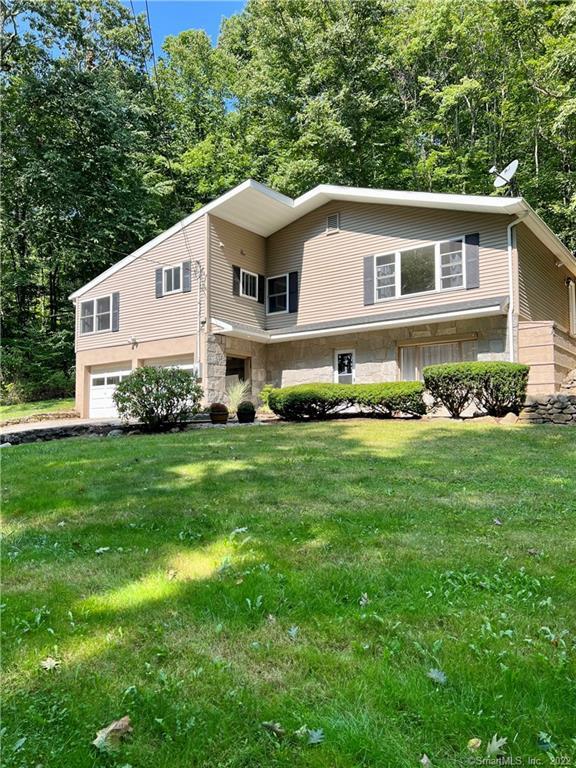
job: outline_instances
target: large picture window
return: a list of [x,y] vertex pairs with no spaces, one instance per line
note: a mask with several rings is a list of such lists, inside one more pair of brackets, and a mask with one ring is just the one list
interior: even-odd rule
[[374,261],[375,267],[374,285],[375,289],[375,301],[429,292],[463,288],[465,284],[464,238],[459,238],[438,243],[376,256]]
[[423,379],[422,371],[426,366],[445,363],[464,362],[476,361],[478,352],[477,341],[473,340],[462,340],[423,345],[412,345],[402,346],[400,350],[400,372],[402,381],[415,381]]
[[80,334],[86,334],[111,330],[111,296],[107,296],[95,299],[81,302],[80,315]]
[[267,278],[267,310],[269,314],[278,313],[284,313],[288,311],[288,274]]

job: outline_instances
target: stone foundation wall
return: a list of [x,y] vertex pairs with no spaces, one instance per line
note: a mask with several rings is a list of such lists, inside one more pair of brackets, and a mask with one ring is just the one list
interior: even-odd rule
[[399,376],[399,343],[410,340],[428,344],[445,339],[477,335],[478,351],[478,361],[508,360],[508,353],[506,347],[506,317],[494,317],[481,319],[432,324],[420,326],[366,332],[272,344],[267,347],[267,371],[266,382],[278,387],[313,382],[333,382],[335,352],[354,349],[356,357],[356,382],[361,383],[372,383],[397,380]]
[[525,423],[536,424],[549,423],[563,425],[572,425],[576,426],[576,394],[572,395],[564,394],[553,394],[548,396],[536,397],[529,397],[526,406],[520,414],[520,420]]

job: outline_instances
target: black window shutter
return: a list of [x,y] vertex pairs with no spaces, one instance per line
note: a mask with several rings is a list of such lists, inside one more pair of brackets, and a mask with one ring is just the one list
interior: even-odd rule
[[161,298],[163,294],[163,270],[161,267],[155,270],[155,286],[156,298]]
[[479,288],[480,284],[479,263],[479,243],[480,237],[478,233],[465,235],[466,280],[466,289],[474,289]]
[[112,295],[112,307],[111,328],[112,332],[119,332],[119,293],[115,291]]
[[298,310],[298,272],[294,271],[289,273],[288,280],[288,305],[289,313],[296,313]]
[[265,300],[265,276],[258,274],[258,290],[257,297],[258,303],[264,304]]
[[240,267],[236,266],[233,266],[233,295],[240,296]]
[[374,258],[373,254],[368,256],[364,257],[364,306],[373,305],[375,301],[374,278]]
[[182,268],[182,292],[191,292],[191,260],[183,261]]

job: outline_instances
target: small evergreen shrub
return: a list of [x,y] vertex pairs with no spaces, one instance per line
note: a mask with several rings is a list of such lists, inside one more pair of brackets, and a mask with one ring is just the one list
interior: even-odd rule
[[506,362],[472,362],[437,365],[426,367],[423,372],[425,385],[437,404],[445,406],[453,418],[459,418],[468,405],[474,402],[488,415],[500,417],[509,412],[519,413],[525,402],[529,369],[528,365]]
[[256,411],[255,407],[252,402],[246,400],[241,402],[238,406],[237,411],[237,418],[240,423],[249,423],[254,421]]
[[121,419],[125,420],[134,419],[152,431],[159,431],[165,428],[189,420],[199,409],[199,403],[203,393],[195,374],[181,369],[144,366],[134,369],[116,388],[113,397]]
[[397,412],[415,416],[423,415],[426,410],[423,398],[424,386],[418,382],[390,382],[377,384],[327,384],[317,383],[272,389],[268,400],[271,410],[279,416],[287,420],[300,421],[305,419],[314,420],[324,420],[352,406],[357,406],[372,412],[390,417]]
[[228,415],[229,411],[228,407],[224,404],[219,402],[215,402],[210,405],[209,409],[209,413],[214,414],[224,414]]

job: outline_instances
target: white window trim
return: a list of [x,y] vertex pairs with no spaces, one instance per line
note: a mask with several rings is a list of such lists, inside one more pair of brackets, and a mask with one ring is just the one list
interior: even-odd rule
[[[250,299],[254,301],[258,301],[258,281],[259,277],[257,273],[252,273],[251,271],[240,268],[240,277],[239,296]],[[243,276],[244,274],[252,276],[256,279],[256,296],[252,296],[243,292]]]
[[339,383],[338,378],[338,354],[352,354],[352,384],[356,383],[356,356],[354,348],[346,348],[344,349],[338,349],[334,351],[334,370],[333,379],[334,383]]
[[[164,296],[182,292],[183,288],[183,264],[176,264],[174,265],[170,265],[163,267],[162,278],[162,296]],[[167,291],[165,288],[165,276],[166,272],[175,270],[176,269],[180,269],[180,288]]]
[[[326,225],[325,234],[330,235],[335,234],[340,232],[340,212],[334,212],[336,213],[329,214],[326,218]],[[328,223],[330,216],[337,216],[337,228],[330,228]]]
[[569,311],[570,333],[573,337],[576,337],[576,279],[570,278],[568,283],[569,305]]
[[[275,316],[289,313],[289,273],[284,273],[282,274],[266,277],[266,314],[269,315]],[[269,309],[269,295],[268,286],[269,280],[279,279],[280,278],[285,278],[286,282],[286,309],[278,311],[271,312]]]
[[[374,303],[388,302],[399,299],[408,299],[417,296],[465,290],[467,279],[466,267],[465,236],[460,235],[438,241],[425,243],[420,246],[416,245],[399,250],[382,252],[374,255]],[[401,254],[419,247],[428,247],[432,245],[435,249],[435,289],[407,294],[401,294]],[[463,282],[461,286],[441,288],[441,259],[440,246],[446,242],[462,241],[462,274]],[[395,256],[395,292],[394,296],[378,298],[377,291],[377,259],[382,256],[391,256]]]
[[[79,335],[83,336],[87,336],[104,333],[111,332],[112,328],[112,323],[113,305],[112,294],[105,294],[107,295],[100,296],[93,299],[87,299],[80,302],[79,313]],[[110,304],[110,323],[109,328],[97,330],[96,327],[97,323],[96,304],[99,300],[109,298]],[[94,329],[92,331],[82,332],[82,306],[88,303],[93,303],[93,313],[92,313]]]

